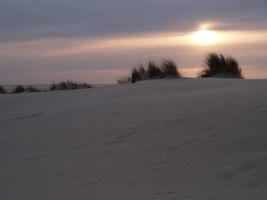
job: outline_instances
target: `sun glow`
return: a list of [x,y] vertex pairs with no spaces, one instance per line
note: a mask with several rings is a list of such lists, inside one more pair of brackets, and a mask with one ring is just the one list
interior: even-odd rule
[[218,33],[217,32],[205,29],[201,29],[203,30],[200,30],[192,34],[192,39],[196,44],[201,45],[211,45],[216,43],[220,41],[220,38]]

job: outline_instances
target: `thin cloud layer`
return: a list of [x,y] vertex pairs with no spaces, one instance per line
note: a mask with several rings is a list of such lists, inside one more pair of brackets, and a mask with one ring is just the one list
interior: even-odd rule
[[265,0],[199,0],[133,0],[74,0],[76,1],[68,0],[1,0],[0,5],[0,41],[13,40],[21,40],[44,37],[67,36],[93,36],[148,32],[193,29],[191,28],[203,21],[210,20],[224,22],[229,26],[241,29],[246,29],[255,28],[260,29],[267,28],[265,24],[267,4]]

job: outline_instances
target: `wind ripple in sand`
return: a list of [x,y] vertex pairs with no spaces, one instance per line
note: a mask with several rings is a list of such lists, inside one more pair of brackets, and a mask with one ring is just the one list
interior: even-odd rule
[[218,178],[222,179],[222,181],[230,181],[239,182],[239,184],[243,184],[247,185],[251,187],[256,187],[260,186],[261,183],[266,182],[267,182],[267,180],[262,179],[256,174],[260,171],[267,174],[267,172],[263,169],[267,169],[267,154],[262,154],[264,155],[257,155],[250,159],[247,159],[241,162],[235,164],[231,164],[222,168],[218,170],[217,175],[218,173]]
[[26,160],[31,161],[41,160],[49,157],[47,156],[49,155],[41,155],[39,156],[35,156],[27,158]]
[[14,120],[24,120],[33,119],[38,117],[42,115],[43,113],[42,112],[38,112],[38,113],[25,114],[14,118]]
[[[267,82],[260,80],[184,79],[182,80],[172,80],[146,81],[131,85],[92,90],[85,96],[81,96],[85,91],[66,91],[41,95],[22,94],[19,99],[12,95],[0,99],[1,110],[0,169],[0,199],[15,199],[26,200],[31,199],[54,200],[62,199],[95,200],[204,200],[265,200],[267,196],[267,187],[266,154],[267,150],[266,123]],[[42,118],[39,105],[30,103],[29,100],[41,104],[50,114]]]

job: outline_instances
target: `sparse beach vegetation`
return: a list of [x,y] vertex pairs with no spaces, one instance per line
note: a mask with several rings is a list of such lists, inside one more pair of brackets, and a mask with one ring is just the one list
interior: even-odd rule
[[0,94],[6,94],[7,92],[4,87],[0,85]]
[[92,85],[87,83],[81,82],[82,83],[78,83],[73,81],[64,81],[57,83],[53,83],[51,84],[49,89],[50,91],[59,90],[66,90],[83,89],[92,88]]
[[171,78],[182,78],[181,74],[178,69],[177,65],[173,60],[169,59],[164,59],[158,64],[154,61],[149,59],[146,64],[147,65],[140,64],[132,69],[131,75],[121,79],[117,80],[118,84],[134,83],[137,81],[147,80],[152,79]]
[[14,94],[16,94],[24,92],[25,90],[24,86],[20,85],[17,85],[13,90],[11,93]]

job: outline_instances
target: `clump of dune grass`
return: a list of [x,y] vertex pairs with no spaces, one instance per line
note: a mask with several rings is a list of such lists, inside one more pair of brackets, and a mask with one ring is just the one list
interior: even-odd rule
[[17,85],[13,90],[11,93],[13,94],[22,93],[26,90],[25,89],[22,85]]
[[200,77],[204,78],[208,77],[212,77],[231,78],[243,78],[242,71],[240,67],[239,66],[239,62],[234,58],[230,56],[226,57],[223,54],[211,53],[206,58],[204,62],[205,65],[203,70],[201,71],[200,76]]
[[83,83],[78,82],[77,84],[77,82],[69,81],[64,81],[57,83],[53,83],[51,84],[49,89],[50,91],[57,90],[68,90],[81,89],[92,88],[92,85],[87,83],[81,82]]
[[163,74],[164,77],[181,77],[181,75],[179,71],[176,69],[178,68],[175,62],[169,59],[164,59],[161,63],[161,70]]
[[6,94],[7,92],[4,87],[3,88],[0,84],[0,94]]
[[[182,77],[175,62],[173,60],[169,59],[163,59],[161,63],[159,64],[152,60],[148,60],[148,61],[145,66],[143,64],[139,64],[138,66],[133,68],[131,74],[131,81],[127,81],[126,83],[133,82],[131,83],[135,83],[137,81],[152,79],[157,79],[169,77],[176,78],[180,78]],[[119,84],[121,84],[125,83],[124,81],[120,81]]]
[[147,64],[148,67],[147,72],[150,78],[162,78],[163,73],[157,64],[157,63],[151,60],[149,60]]
[[[145,80],[150,78],[150,76],[148,70],[146,70],[143,64],[139,64],[138,66],[133,68],[132,70],[131,77],[131,82],[134,83],[136,81]],[[150,70],[152,71],[154,69],[154,65],[155,65],[153,61],[149,61],[150,63]]]

